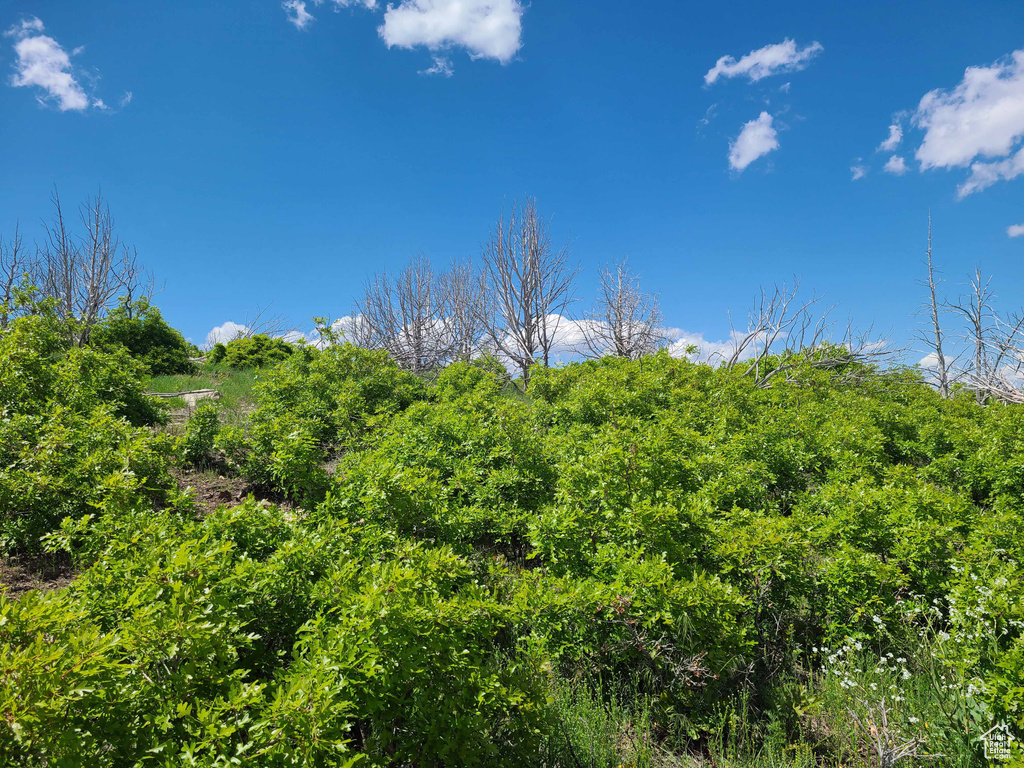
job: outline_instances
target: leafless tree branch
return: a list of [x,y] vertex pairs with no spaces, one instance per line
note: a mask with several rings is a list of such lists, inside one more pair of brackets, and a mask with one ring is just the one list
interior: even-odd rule
[[730,354],[721,361],[728,370],[743,370],[742,375],[753,379],[758,387],[767,387],[777,379],[792,380],[799,370],[807,368],[842,370],[854,364],[880,364],[893,360],[901,350],[893,349],[886,338],[872,339],[870,333],[857,333],[849,322],[839,335],[831,318],[835,305],[816,311],[822,299],[816,295],[806,300],[799,297],[799,282],[795,280],[792,287],[775,285],[772,289],[762,288],[748,316],[748,325],[745,331],[732,330],[733,347]]

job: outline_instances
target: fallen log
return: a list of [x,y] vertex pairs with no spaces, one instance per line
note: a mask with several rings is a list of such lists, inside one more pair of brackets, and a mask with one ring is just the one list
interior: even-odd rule
[[211,400],[215,401],[220,399],[221,395],[219,391],[212,389],[203,389],[173,393],[167,393],[147,392],[146,395],[166,399],[180,398],[186,402],[190,408],[194,408],[199,401],[207,400]]

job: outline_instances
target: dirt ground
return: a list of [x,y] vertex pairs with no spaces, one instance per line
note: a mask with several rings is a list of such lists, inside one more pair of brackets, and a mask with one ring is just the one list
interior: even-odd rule
[[53,590],[62,588],[71,583],[76,573],[69,556],[63,553],[58,555],[50,555],[34,558],[0,558],[0,591],[6,592],[8,597],[17,598],[31,590]]
[[192,487],[196,504],[201,515],[210,514],[222,505],[238,505],[251,495],[259,501],[273,504],[287,511],[291,510],[293,505],[285,498],[250,485],[244,479],[220,473],[216,470],[192,470],[177,468],[171,470],[181,489]]

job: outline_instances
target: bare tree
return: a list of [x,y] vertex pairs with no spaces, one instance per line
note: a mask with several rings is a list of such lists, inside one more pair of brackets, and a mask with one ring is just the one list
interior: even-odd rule
[[500,216],[483,250],[483,260],[489,299],[484,314],[486,331],[490,344],[522,372],[524,387],[528,386],[530,366],[538,359],[548,366],[566,310],[574,299],[573,282],[579,270],[568,264],[569,244],[556,250],[552,248],[549,227],[538,214],[535,200],[529,198],[523,206],[514,203],[510,217]]
[[998,329],[999,319],[991,304],[995,294],[991,288],[991,278],[983,279],[980,270],[976,270],[974,276],[969,279],[970,289],[968,293],[960,295],[950,308],[963,318],[967,326],[964,337],[971,347],[972,355],[967,373],[972,384],[978,404],[984,404],[986,397],[985,387],[979,385],[990,379],[994,371],[990,357],[990,346]]
[[601,270],[601,283],[597,299],[593,308],[581,325],[585,348],[583,353],[591,357],[601,357],[609,355],[635,360],[660,348],[668,340],[660,328],[662,319],[657,296],[640,292],[639,278],[630,271],[625,259],[613,268],[607,266]]
[[449,358],[453,345],[447,315],[446,287],[433,270],[428,259],[421,255],[415,257],[393,278],[383,271],[377,273],[367,281],[362,300],[357,303],[357,314],[366,326],[364,342],[372,348],[384,349],[402,366],[414,372],[422,372],[436,368]]
[[346,324],[340,321],[335,322],[337,329],[344,338],[356,346],[368,349],[380,349],[384,348],[378,337],[377,333],[359,309],[365,304],[365,296],[363,301],[356,301],[355,308],[350,318],[350,322]]
[[968,388],[973,389],[977,404],[984,404],[990,397],[1011,403],[1024,401],[1018,382],[1024,363],[1024,316],[1016,315],[1002,318],[993,306],[995,295],[991,285],[991,278],[985,279],[979,269],[969,280],[969,292],[960,296],[950,308],[962,317],[966,324],[963,336],[970,346],[971,358],[964,373]]
[[722,358],[724,366],[731,370],[743,369],[743,376],[752,378],[758,387],[768,387],[775,379],[792,380],[805,367],[837,371],[858,364],[881,364],[892,360],[902,351],[894,349],[886,338],[872,338],[871,332],[857,333],[849,322],[840,334],[831,318],[835,305],[818,310],[821,300],[817,294],[806,300],[799,297],[799,282],[795,280],[792,288],[776,285],[770,290],[762,287],[748,316],[748,325],[745,331],[732,330],[732,351]]
[[[932,219],[929,211],[928,226],[928,238],[926,254],[927,279],[923,284],[928,288],[928,300],[924,309],[928,315],[929,329],[918,333],[917,337],[933,355],[937,363],[931,368],[938,391],[943,398],[950,397],[950,387],[954,380],[953,367],[947,359],[941,320],[943,306],[938,297],[938,287],[941,281],[936,280],[933,261],[932,240]],[[955,364],[955,359],[951,362]]]
[[92,328],[123,290],[135,296],[140,288],[142,271],[136,252],[121,244],[115,232],[114,220],[100,193],[84,202],[78,210],[82,231],[77,234],[71,231],[71,224],[65,214],[57,190],[52,195],[54,217],[45,227],[46,239],[39,251],[38,282],[43,295],[55,298],[60,316],[78,322],[77,341],[83,344],[87,342]]
[[15,294],[17,288],[27,275],[35,271],[34,261],[25,249],[19,228],[16,224],[13,237],[6,241],[0,235],[0,329],[7,327],[10,316],[14,310]]
[[[748,322],[746,331],[738,331],[733,325],[731,332],[732,350],[725,362],[726,368],[733,369],[740,365],[746,365],[745,374],[760,382],[765,362],[768,357],[779,352],[790,352],[806,345],[813,346],[822,340],[831,308],[825,309],[816,320],[814,310],[821,299],[816,294],[807,300],[799,299],[799,281],[795,279],[792,287],[775,285],[771,291],[762,286],[752,309],[748,314]],[[783,349],[778,348],[781,342]]]
[[484,275],[475,271],[471,262],[454,261],[449,271],[441,276],[441,281],[447,315],[445,322],[450,336],[451,353],[455,359],[469,361],[482,350],[485,333],[485,327],[483,322],[486,290]]

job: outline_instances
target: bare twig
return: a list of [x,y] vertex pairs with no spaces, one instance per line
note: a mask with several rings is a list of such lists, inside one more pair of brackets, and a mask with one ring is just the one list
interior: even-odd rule
[[864,700],[856,699],[864,711],[863,715],[851,708],[847,710],[860,731],[864,734],[877,759],[879,768],[892,768],[900,761],[907,758],[918,760],[927,759],[937,759],[944,756],[938,754],[932,755],[920,754],[919,749],[926,744],[924,740],[917,738],[904,739],[890,723],[884,696],[878,706],[874,707]]

